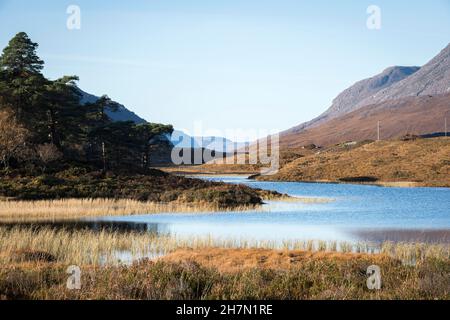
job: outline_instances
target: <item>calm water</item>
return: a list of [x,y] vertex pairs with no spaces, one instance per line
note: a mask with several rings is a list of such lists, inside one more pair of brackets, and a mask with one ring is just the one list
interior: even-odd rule
[[333,198],[333,202],[312,204],[269,202],[262,211],[198,214],[168,214],[110,217],[81,222],[82,226],[94,221],[97,228],[101,225],[129,229],[181,236],[210,236],[227,239],[227,238],[255,240],[309,240],[368,241],[379,242],[387,240],[395,241],[450,242],[450,189],[442,188],[388,188],[372,186],[336,184],[321,184],[274,182],[262,182],[250,181],[242,177],[211,177],[206,179],[231,183],[242,183],[253,187],[277,191],[295,196],[326,198]]

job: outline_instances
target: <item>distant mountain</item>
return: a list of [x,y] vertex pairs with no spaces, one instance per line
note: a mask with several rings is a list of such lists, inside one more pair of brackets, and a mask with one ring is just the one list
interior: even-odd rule
[[[140,117],[133,112],[129,110],[123,105],[119,104],[119,109],[115,112],[107,109],[106,112],[109,117],[114,121],[132,121],[138,124],[143,123],[147,121]],[[80,103],[82,104],[93,103],[97,101],[99,97],[88,93],[78,88],[78,90],[81,95]]]
[[201,146],[197,141],[196,139],[187,134],[182,131],[178,130],[175,130],[172,135],[171,140],[174,146],[178,148],[201,148]]
[[223,153],[232,153],[235,151],[248,146],[248,143],[242,142],[234,142],[230,140],[223,137],[218,137],[214,136],[210,137],[193,137],[179,130],[175,130],[172,136],[171,140],[175,147],[182,148],[203,148],[212,150]]
[[[175,147],[182,148],[204,148],[224,153],[230,153],[247,145],[244,143],[235,143],[227,139],[220,137],[192,137],[182,131],[176,130],[169,139]],[[139,124],[148,122],[120,104],[119,105],[118,111],[106,110],[107,115],[114,121],[132,121]],[[99,97],[88,93],[78,88],[77,89],[81,95],[81,99],[80,101],[82,104],[93,103],[97,101]]]
[[[450,92],[450,44],[423,67],[392,67],[385,70],[380,74],[368,79],[360,81],[344,91],[334,99],[332,106],[324,113],[311,121],[307,122],[281,133],[281,144],[298,146],[307,143],[337,143],[347,140],[356,140],[366,137],[374,138],[374,129],[378,120],[384,119],[386,115],[391,115],[389,122],[394,127],[397,123],[398,128],[385,128],[386,138],[399,131],[403,132],[417,128],[417,132],[413,131],[409,133],[430,133],[434,130],[442,127],[443,117],[446,112],[446,108],[441,108],[438,113],[435,106],[443,107],[441,99],[447,99]],[[355,134],[368,124],[364,121],[370,121],[370,133]],[[436,100],[418,99],[425,97],[431,98],[433,96],[443,96]],[[430,114],[435,117],[431,120],[427,114],[428,108],[435,110]],[[427,119],[426,124],[418,127],[422,119]],[[411,117],[411,112],[414,108],[415,117]],[[337,121],[352,121],[348,123],[338,123]],[[373,117],[376,113],[379,119]],[[318,130],[325,130],[319,134]],[[409,120],[410,124],[404,124]],[[326,138],[330,134],[335,135]],[[355,121],[358,117],[360,121]],[[333,123],[334,127],[329,124]]]

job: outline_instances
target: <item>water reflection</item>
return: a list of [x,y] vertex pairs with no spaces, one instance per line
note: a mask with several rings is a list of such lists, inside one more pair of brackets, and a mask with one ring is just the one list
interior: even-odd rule
[[264,224],[254,223],[246,225],[232,224],[211,224],[199,223],[196,219],[190,223],[156,222],[136,222],[145,219],[152,219],[152,214],[133,217],[119,217],[123,219],[134,219],[138,221],[108,221],[114,217],[91,221],[87,220],[62,221],[58,222],[50,221],[11,223],[0,223],[0,227],[10,229],[14,228],[31,229],[37,231],[43,228],[49,228],[55,230],[78,231],[88,231],[99,232],[103,231],[125,233],[134,232],[151,234],[157,236],[198,237],[213,237],[219,239],[238,239],[256,241],[270,241],[281,244],[285,241],[304,241],[309,240],[342,241],[357,243],[362,242],[366,243],[379,244],[389,241],[394,243],[405,242],[428,243],[450,243],[450,229],[382,229],[352,228],[325,226],[304,226],[284,224]]
[[74,220],[72,221],[47,221],[29,222],[7,223],[0,223],[0,227],[8,229],[16,228],[17,229],[31,229],[37,231],[44,228],[47,229],[73,231],[81,231],[85,230],[88,231],[101,232],[101,231],[125,233],[129,232],[148,233],[156,235],[168,235],[168,228],[166,224],[132,222],[116,221],[105,221],[97,220],[93,221],[85,220]]
[[355,236],[363,242],[381,243],[389,241],[397,243],[400,242],[432,243],[450,243],[450,230],[402,230],[388,229],[386,230],[354,230],[349,232]]

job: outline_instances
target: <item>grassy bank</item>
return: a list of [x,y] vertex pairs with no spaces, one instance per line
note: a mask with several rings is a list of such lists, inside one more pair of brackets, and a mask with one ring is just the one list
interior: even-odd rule
[[[90,171],[82,168],[72,167],[72,168],[42,175],[21,174],[20,172],[5,173],[1,174],[0,185],[0,198],[11,200],[47,200],[70,199],[99,199],[130,200],[129,204],[118,203],[119,208],[126,208],[126,210],[106,210],[110,213],[130,211],[134,213],[142,209],[154,212],[155,208],[168,209],[168,211],[180,211],[194,207],[198,209],[226,209],[244,207],[252,207],[263,203],[263,198],[274,198],[284,196],[275,192],[253,189],[243,185],[233,185],[222,183],[182,177],[169,174],[156,170],[152,170],[146,174],[118,173]],[[76,205],[73,209],[64,204],[62,209],[76,211],[81,208],[78,204],[70,203]],[[88,205],[88,211],[93,212],[92,205]],[[40,206],[41,202],[30,206]],[[103,204],[99,211],[105,207]]]
[[362,143],[354,145],[343,144],[324,149],[317,149],[315,153],[297,159],[283,166],[275,176],[257,177],[261,180],[285,181],[326,182],[349,183],[359,183],[406,187],[418,186],[439,187],[450,187],[450,138],[434,138],[432,139],[420,139],[409,141],[393,140]]
[[[301,242],[285,243],[283,248],[275,248],[273,242],[262,243],[194,238],[182,239],[167,237],[155,237],[149,234],[129,233],[55,230],[48,228],[41,229],[0,227],[0,299],[233,299],[450,299],[450,265],[448,245],[404,244],[385,243],[378,254],[364,254],[364,246],[354,247],[352,253],[349,244]],[[380,266],[382,273],[382,290],[372,292],[366,288],[367,267],[374,264]],[[80,266],[82,273],[82,290],[68,290],[66,268],[71,265]],[[166,255],[153,261],[146,259],[138,259],[132,264],[120,264],[117,252],[128,252],[137,259],[149,250]],[[405,263],[405,258],[414,258],[414,263]],[[339,246],[342,252],[335,252]]]
[[[383,256],[353,255],[335,256],[331,259],[325,256],[313,255],[306,259],[302,260],[289,268],[252,266],[235,271],[222,271],[215,267],[208,267],[194,260],[174,262],[163,261],[153,262],[144,260],[129,266],[111,266],[98,268],[86,265],[81,266],[81,290],[67,290],[66,285],[68,276],[66,273],[67,265],[58,263],[19,263],[8,265],[0,270],[0,299],[162,299],[166,300],[179,299],[199,300],[220,299],[238,300],[243,299],[259,300],[268,299],[298,300],[313,299],[450,299],[450,263],[439,260],[427,260],[415,266],[406,266],[394,259]],[[366,284],[367,278],[366,271],[368,266],[376,264],[382,269],[382,290],[368,290]],[[243,251],[239,254],[245,256],[247,252]]]

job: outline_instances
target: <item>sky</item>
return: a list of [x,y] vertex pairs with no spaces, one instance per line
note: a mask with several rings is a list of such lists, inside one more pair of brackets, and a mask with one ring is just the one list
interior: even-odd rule
[[[196,127],[213,130],[231,138],[233,130],[257,130],[259,136],[265,136],[265,130],[284,130],[316,117],[328,108],[339,93],[357,81],[374,75],[393,65],[424,65],[450,42],[450,0],[409,1],[361,0],[324,1],[276,0],[136,0],[125,1],[113,0],[53,0],[0,0],[0,47],[4,48],[16,32],[25,31],[39,46],[38,54],[46,61],[44,72],[49,78],[55,79],[63,75],[76,75],[80,77],[79,85],[83,90],[96,95],[106,94],[150,122],[171,123],[178,129],[191,130]],[[67,7],[74,4],[80,8],[80,29],[69,29]],[[367,8],[375,4],[380,10],[380,29],[369,29]]]

